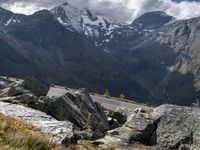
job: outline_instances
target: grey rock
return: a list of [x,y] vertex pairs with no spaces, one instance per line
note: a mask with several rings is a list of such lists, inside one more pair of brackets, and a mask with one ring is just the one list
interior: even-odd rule
[[90,130],[85,130],[81,131],[75,131],[74,135],[76,139],[80,139],[91,140],[92,138],[92,134],[94,133]]
[[0,100],[2,102],[12,103],[15,104],[19,103],[19,101],[14,99],[17,97],[1,97]]
[[141,113],[145,113],[145,110],[142,108],[137,108],[133,111],[136,113],[140,112]]
[[94,130],[95,131],[90,130],[76,131],[74,134],[75,138],[79,140],[80,139],[91,140],[95,140],[103,137],[104,135],[104,133],[103,133],[98,129]]
[[35,97],[31,100],[27,102],[29,103],[23,102],[24,103],[29,104],[27,106],[37,110],[39,110],[48,114],[49,113],[48,110],[48,104],[55,99],[49,97],[43,96],[42,96],[39,98]]
[[48,110],[51,115],[59,120],[69,120],[77,126],[79,127],[83,127],[86,123],[87,122],[87,118],[84,117],[81,113],[79,108],[75,105],[71,99],[70,99],[65,95],[61,97],[57,99],[56,99],[48,104]]
[[[122,126],[118,121],[118,120],[111,118],[107,119],[110,121],[108,121],[110,126],[110,129],[114,129]],[[111,120],[109,120],[109,119],[110,119]]]
[[4,88],[4,86],[0,84],[0,90]]
[[118,111],[109,111],[109,114],[108,112],[107,116],[117,120],[120,124],[124,124],[127,120],[127,116],[122,113]]
[[179,150],[191,150],[190,145],[184,144],[183,144],[179,146]]
[[157,139],[153,138],[156,130],[156,125],[155,127],[154,121],[149,114],[137,113],[135,113],[128,117],[129,118],[127,122],[121,127],[108,131],[107,132],[105,137],[99,140],[98,141],[98,142],[102,142],[107,145],[108,143],[112,143],[114,145],[125,145],[132,144],[136,142],[139,142],[148,145],[154,145]]
[[23,82],[23,84],[24,88],[31,91],[33,94],[39,97],[40,96],[46,96],[50,88],[50,85],[47,81],[34,78],[29,78],[27,79]]
[[[103,107],[99,104],[93,101],[89,93],[86,89],[79,89],[79,90],[76,94],[76,103],[80,109],[82,114],[88,118],[89,118],[88,122],[92,124],[91,125],[94,130],[98,129],[107,130],[109,129],[109,125],[107,119],[107,118],[103,110]],[[98,125],[95,125],[96,123]],[[93,124],[94,122],[95,124]]]
[[11,87],[9,91],[8,92],[8,96],[17,96],[22,95],[28,93],[31,93],[23,88],[23,87],[18,86],[16,87]]
[[21,103],[26,103],[27,104],[33,102],[34,102],[34,101],[36,98],[33,94],[29,93],[28,94],[24,94],[20,96],[17,97]]
[[136,142],[140,142],[148,145],[152,143],[149,143],[149,141],[151,141],[152,136],[154,133],[156,128],[154,124],[154,121],[146,114],[142,114],[138,113],[140,114],[135,114],[131,117],[130,118],[127,122],[123,127],[112,130],[108,132],[109,134],[113,135],[113,134],[119,138],[122,138],[129,143]]
[[[95,104],[86,89],[80,89],[74,96],[70,94],[69,93],[63,96],[52,101],[48,104],[48,111],[51,115],[59,120],[68,120],[75,124],[78,127],[82,129],[90,129],[95,132],[97,131],[101,132],[102,137],[105,132],[105,131],[109,129],[109,125],[106,116],[103,111],[100,105],[96,103]],[[94,137],[99,137],[100,133],[96,133],[99,134]]]
[[145,113],[136,113],[129,119],[125,125],[125,126],[130,128],[134,131],[138,131],[136,133],[129,141],[138,141],[144,144],[149,145],[154,145],[156,141],[157,140],[153,137],[156,130],[156,127],[155,122],[149,114]]
[[0,90],[1,90],[10,86],[13,82],[8,80],[1,77],[0,78]]
[[24,95],[9,97],[4,97],[0,98],[0,101],[14,104],[26,104],[35,103],[36,98],[32,95],[30,94],[22,94]]
[[108,131],[105,137],[96,141],[104,144],[102,145],[110,145],[108,146],[117,145],[125,145],[134,144],[135,142],[139,142],[143,144],[155,147],[159,149],[170,150],[200,150],[200,109],[191,107],[184,107],[172,105],[162,105],[162,106],[155,108],[153,112],[148,112],[142,113],[140,112],[134,113],[130,116],[128,116],[128,121],[121,127]]
[[175,149],[173,150],[179,149],[183,149],[183,147],[189,147],[185,145],[189,145],[192,150],[195,149],[200,149],[200,108],[184,107],[169,105],[164,105],[155,109],[152,115],[155,120],[158,120],[157,128],[156,132],[157,144],[164,149],[170,149],[168,150]]

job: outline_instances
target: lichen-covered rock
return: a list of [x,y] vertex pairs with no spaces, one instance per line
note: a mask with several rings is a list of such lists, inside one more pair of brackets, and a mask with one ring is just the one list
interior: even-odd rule
[[152,140],[152,136],[154,133],[156,128],[154,124],[154,122],[148,115],[140,113],[136,113],[138,114],[135,114],[131,117],[130,118],[124,126],[107,132],[109,133],[107,134],[115,135],[115,137],[121,138],[129,143],[136,142],[140,142],[148,145],[152,143],[148,143]]
[[197,149],[196,150],[200,149],[200,108],[185,107],[170,105],[163,105],[155,109],[152,115],[153,116],[155,120],[159,120],[158,124],[157,125],[156,136],[157,140],[157,144],[164,149],[175,150],[180,148],[184,145],[189,145],[190,149],[193,150]]
[[105,137],[96,141],[96,142],[101,144],[110,146],[117,145],[125,145],[134,144],[135,142],[139,142],[143,144],[152,146],[158,148],[162,150],[200,150],[200,108],[184,107],[172,105],[162,105],[162,106],[155,108],[153,112],[143,112],[139,111],[135,112],[130,116],[128,116],[127,122],[121,127],[108,131]]
[[[118,145],[125,145],[132,144],[136,142],[140,142],[147,145],[151,145],[155,144],[156,138],[155,140],[154,135],[156,130],[156,126],[154,123],[154,121],[149,114],[143,113],[135,113],[128,117],[128,118],[127,122],[121,127],[108,131],[107,130],[107,135],[102,139],[101,139],[96,142],[102,142],[106,145],[111,145],[109,146]],[[109,144],[113,143],[112,144],[112,145]]]

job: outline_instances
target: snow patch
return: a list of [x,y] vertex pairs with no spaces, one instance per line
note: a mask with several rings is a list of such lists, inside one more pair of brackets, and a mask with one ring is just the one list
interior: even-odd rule
[[145,29],[142,31],[149,32],[154,32],[156,30],[151,30]]
[[60,18],[62,17],[58,17],[57,19],[60,23],[64,25],[68,25],[69,24],[65,22]]
[[111,53],[111,51],[104,49],[104,52],[109,53]]

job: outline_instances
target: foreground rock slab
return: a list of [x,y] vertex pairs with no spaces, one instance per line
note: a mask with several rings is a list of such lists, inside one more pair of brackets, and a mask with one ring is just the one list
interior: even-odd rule
[[4,114],[5,116],[14,117],[20,118],[30,122],[37,127],[42,131],[49,134],[51,137],[52,135],[53,141],[54,141],[58,143],[69,144],[70,140],[73,136],[73,124],[68,121],[58,121],[52,117],[44,113],[33,109],[18,105],[5,103],[4,102],[0,102],[0,113]]
[[[74,95],[67,93],[67,94],[56,99],[52,101],[48,104],[48,111],[51,115],[59,120],[68,120],[78,127],[82,129],[87,129],[92,130],[95,135],[93,134],[91,138],[94,139],[102,137],[106,131],[110,128],[105,113],[103,112],[103,108],[97,103],[93,102],[93,101],[88,92],[86,89],[81,89]],[[77,134],[80,136],[80,133]],[[88,140],[88,136],[87,134],[87,138]]]

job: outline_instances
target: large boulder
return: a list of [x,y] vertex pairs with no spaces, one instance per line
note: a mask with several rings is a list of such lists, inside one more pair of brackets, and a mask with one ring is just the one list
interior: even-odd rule
[[183,107],[171,105],[164,105],[155,109],[152,115],[156,121],[157,119],[158,121],[156,133],[157,140],[157,144],[164,149],[170,149],[168,150],[175,149],[173,150],[180,149],[183,147],[190,147],[191,150],[196,150],[200,149],[200,109],[198,108],[187,107]]
[[30,93],[30,91],[24,89],[23,87],[19,86],[14,86],[10,88],[8,92],[8,96],[17,96],[25,94]]
[[48,104],[48,108],[47,108],[49,112],[53,117],[58,119],[59,120],[69,120],[77,126],[80,127],[84,127],[82,126],[86,125],[87,119],[81,114],[80,109],[76,106],[78,105],[74,104],[73,100],[71,99],[66,95],[63,96],[58,98],[54,100]]
[[103,138],[96,141],[96,142],[105,145],[103,146],[124,145],[128,145],[136,143],[134,142],[139,142],[146,145],[153,146],[153,148],[157,148],[165,150],[200,150],[200,108],[184,107],[172,105],[162,105],[162,106],[155,108],[153,112],[135,111],[132,115],[128,116],[127,122],[121,127],[117,128],[113,130],[107,131],[107,135]]
[[98,143],[105,143],[103,144],[107,146],[122,145],[128,145],[136,143],[134,142],[139,142],[144,144],[147,145],[154,145],[156,141],[156,137],[155,139],[154,136],[156,130],[156,126],[154,121],[149,114],[138,112],[139,113],[135,113],[128,117],[128,119],[126,123],[121,127],[108,131],[107,130],[107,135],[103,138],[96,141]]
[[78,127],[82,129],[89,129],[93,131],[93,133],[98,133],[98,135],[102,135],[103,136],[105,132],[109,129],[109,124],[107,120],[107,118],[101,106],[97,103],[93,102],[93,101],[88,92],[86,89],[80,89],[74,96],[68,93],[67,94],[52,101],[48,104],[48,111],[51,115],[59,120],[68,120],[75,124]]
[[8,80],[1,77],[0,78],[0,90],[5,88],[10,87],[8,86],[14,82]]
[[29,78],[27,79],[23,82],[23,84],[24,88],[31,91],[33,94],[39,97],[42,96],[46,96],[50,88],[50,85],[47,81],[34,78]]

